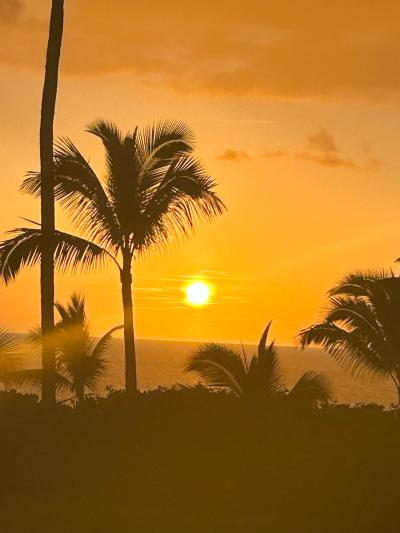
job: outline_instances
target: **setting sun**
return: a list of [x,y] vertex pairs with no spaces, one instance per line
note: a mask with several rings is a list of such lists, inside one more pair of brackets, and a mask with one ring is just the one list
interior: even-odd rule
[[201,281],[192,283],[187,286],[185,290],[187,303],[193,306],[201,306],[206,305],[209,301],[211,294],[211,290],[209,285]]

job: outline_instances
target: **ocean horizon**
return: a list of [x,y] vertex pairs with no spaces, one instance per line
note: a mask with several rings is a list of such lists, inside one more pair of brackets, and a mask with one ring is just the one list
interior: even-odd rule
[[[376,403],[389,406],[397,401],[397,395],[390,380],[369,375],[361,378],[354,378],[344,369],[339,366],[326,352],[318,348],[307,348],[303,350],[293,346],[278,346],[281,369],[284,381],[289,388],[296,382],[303,373],[310,370],[324,374],[328,379],[331,385],[334,402],[347,404],[368,403]],[[156,389],[160,387],[172,387],[179,384],[195,385],[200,382],[196,375],[185,374],[184,367],[186,358],[203,343],[198,341],[187,341],[148,339],[136,339],[138,384],[141,391]],[[106,394],[108,389],[124,389],[124,347],[122,338],[113,338],[107,355],[108,365],[107,372],[103,381],[97,388],[96,393],[100,395]],[[22,358],[22,365],[26,368],[40,368],[40,351],[35,351]],[[243,348],[248,359],[255,353],[257,346],[250,344],[243,344]],[[242,345],[229,342],[229,346],[241,351]]]

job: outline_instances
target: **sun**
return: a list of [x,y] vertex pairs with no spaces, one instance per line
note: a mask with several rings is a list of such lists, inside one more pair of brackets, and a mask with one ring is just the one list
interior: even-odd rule
[[206,283],[202,281],[198,281],[192,283],[185,288],[186,298],[187,303],[192,306],[204,306],[209,302],[211,294],[211,287]]

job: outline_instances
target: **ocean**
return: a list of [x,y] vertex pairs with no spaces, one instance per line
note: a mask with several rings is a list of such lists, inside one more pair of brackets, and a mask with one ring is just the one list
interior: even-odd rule
[[[369,376],[355,379],[331,359],[329,355],[320,349],[310,348],[303,350],[293,347],[278,347],[282,373],[288,387],[291,387],[304,372],[311,370],[324,374],[330,381],[335,401],[339,403],[378,403],[388,406],[397,401],[397,395],[393,385],[390,380],[382,378],[373,378]],[[199,382],[198,376],[183,373],[185,360],[201,343],[159,340],[136,340],[138,381],[140,390],[147,390],[159,387],[170,387],[177,384],[195,384]],[[105,394],[108,387],[119,389],[124,388],[124,365],[123,340],[118,338],[112,341],[108,357],[108,370],[104,382],[96,392],[100,394]],[[31,368],[38,367],[40,360],[39,355],[35,354],[28,357],[24,365]],[[244,349],[248,358],[256,351],[256,346],[245,345]],[[240,350],[240,346],[230,345]]]

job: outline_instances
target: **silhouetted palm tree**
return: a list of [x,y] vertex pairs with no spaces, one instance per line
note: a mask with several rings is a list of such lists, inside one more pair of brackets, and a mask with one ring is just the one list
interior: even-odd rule
[[98,383],[104,376],[107,366],[105,355],[110,345],[113,332],[124,326],[117,326],[111,329],[96,342],[90,335],[86,314],[84,298],[74,293],[66,307],[59,303],[54,304],[61,318],[56,325],[56,344],[58,352],[59,367],[63,375],[70,381],[72,390],[76,393],[78,399],[83,400],[86,388],[93,392]]
[[[50,333],[54,326],[54,261],[53,257],[54,251],[55,211],[53,157],[53,128],[58,80],[58,73],[63,30],[64,0],[52,0],[52,5],[46,61],[44,84],[42,98],[40,132],[40,161],[43,186],[41,192],[41,218],[43,237],[40,280],[41,292],[41,319],[43,332]],[[45,404],[55,404],[55,353],[51,335],[45,333],[43,337],[42,354],[43,377],[42,400]]]
[[335,287],[329,291],[329,307],[322,321],[300,332],[299,337],[303,347],[312,344],[320,346],[342,365],[356,375],[366,372],[376,373],[381,375],[390,377],[394,383],[400,400],[400,278],[396,277],[391,273],[381,272],[371,272],[365,273],[357,272],[347,276]]
[[[278,353],[273,341],[267,346],[267,338],[271,323],[269,322],[260,340],[258,347],[257,355],[254,355],[248,364],[244,352],[242,354],[224,345],[211,343],[203,345],[189,358],[185,368],[185,372],[196,372],[203,379],[208,386],[225,388],[238,396],[261,396],[272,397],[277,394],[285,392],[285,389],[279,367]],[[293,401],[314,405],[320,402],[327,402],[331,396],[329,384],[324,377],[313,372],[306,372],[297,382],[287,395]]]
[[[196,217],[210,219],[222,213],[226,208],[215,192],[215,181],[207,175],[198,161],[193,158],[194,140],[192,133],[184,124],[177,122],[162,122],[149,128],[137,129],[123,137],[115,125],[100,121],[87,130],[101,139],[106,151],[107,175],[104,183],[98,178],[88,162],[70,140],[66,139],[59,144],[55,154],[56,162],[56,196],[71,215],[78,230],[83,232],[87,240],[56,231],[55,263],[61,270],[80,265],[86,268],[97,266],[109,258],[116,265],[120,276],[124,316],[125,364],[126,389],[134,392],[137,388],[132,296],[132,265],[135,259],[153,245],[160,245],[169,241],[172,235],[187,234],[194,224]],[[13,231],[13,236],[0,245],[0,262],[3,277],[7,281],[15,276],[23,265],[36,263],[41,253],[41,232],[40,228],[20,228]],[[30,172],[21,189],[39,196],[41,185],[40,174]]]
[[[96,342],[90,335],[86,314],[84,298],[74,293],[66,306],[56,302],[55,306],[60,316],[60,320],[56,323],[53,333],[53,341],[56,348],[56,387],[59,391],[70,390],[81,403],[87,390],[94,392],[97,385],[104,377],[107,367],[106,352],[109,348],[113,332],[124,327],[120,326],[112,328]],[[43,371],[39,369],[28,369],[9,372],[7,378],[7,385],[27,386],[39,391],[43,378]],[[41,335],[40,331],[32,331],[30,337],[30,341],[36,343],[40,341]]]

